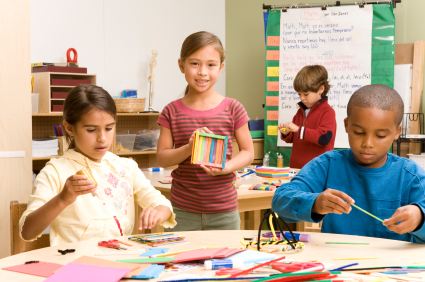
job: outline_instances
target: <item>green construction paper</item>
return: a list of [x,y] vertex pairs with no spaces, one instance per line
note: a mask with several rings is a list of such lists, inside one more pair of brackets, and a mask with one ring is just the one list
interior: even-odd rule
[[116,260],[120,262],[135,263],[158,263],[175,261],[175,259],[170,257],[158,257],[154,258],[144,258],[134,259],[120,260]]

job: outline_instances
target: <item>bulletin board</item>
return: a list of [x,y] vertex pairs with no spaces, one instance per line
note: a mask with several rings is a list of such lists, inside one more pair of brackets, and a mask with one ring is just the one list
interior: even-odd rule
[[328,102],[335,109],[337,120],[337,131],[335,148],[345,148],[349,147],[343,123],[346,113],[346,106],[351,95],[360,87],[370,84],[382,84],[393,88],[394,81],[394,71],[395,21],[392,5],[386,4],[362,5],[356,5],[321,8],[302,8],[295,7],[279,10],[275,9],[268,12],[266,31],[265,76],[265,153],[270,152],[270,166],[276,166],[277,158],[276,153],[281,153],[284,159],[284,165],[288,166],[291,153],[291,144],[287,144],[278,138],[277,123],[291,121],[298,109],[299,97],[292,85],[296,74],[303,66],[317,64],[325,66],[328,71],[331,89],[328,95]]

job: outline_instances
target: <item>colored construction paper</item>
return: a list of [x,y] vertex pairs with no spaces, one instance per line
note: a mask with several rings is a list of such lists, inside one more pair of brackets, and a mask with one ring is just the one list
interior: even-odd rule
[[[279,50],[267,50],[266,55],[266,60],[279,60],[279,56],[280,56]],[[266,90],[269,91],[279,91],[277,90]]]
[[175,261],[175,259],[170,257],[158,257],[154,258],[147,258],[131,259],[121,260],[117,260],[118,262],[133,263],[147,264],[152,263],[160,263],[171,262]]
[[266,106],[279,106],[279,97],[277,96],[267,96],[266,99]]
[[[279,81],[268,81],[267,84],[267,91],[279,91]],[[271,96],[269,97],[274,97],[278,98],[278,96]]]
[[271,136],[276,135],[277,137],[278,133],[277,126],[270,125],[268,126],[267,127],[267,135],[273,135]]
[[116,282],[121,280],[126,274],[132,270],[131,268],[124,268],[110,267],[94,265],[75,263],[68,263],[54,274],[44,281],[51,282],[95,282],[99,281],[106,282]]
[[133,276],[130,278],[135,279],[147,279],[158,278],[160,273],[164,270],[165,266],[163,265],[157,265],[153,264],[146,269],[144,270],[136,276]]
[[63,267],[64,265],[54,263],[46,262],[41,262],[41,261],[38,263],[24,264],[8,267],[2,268],[3,270],[7,270],[22,273],[27,274],[44,277],[48,277],[52,275],[56,271]]
[[210,248],[206,249],[203,249],[188,251],[179,254],[175,256],[176,262],[194,261],[198,260],[213,259],[217,259],[226,258],[236,253],[246,251],[246,249],[241,249],[231,248],[233,249],[225,248]]
[[267,67],[267,76],[270,77],[279,77],[279,67]]
[[276,255],[252,250],[246,250],[245,252],[239,253],[233,255],[228,257],[227,259],[238,259],[242,260],[244,265],[254,264],[258,262],[259,263],[268,261],[276,258]]
[[150,250],[139,255],[142,256],[146,256],[148,257],[154,255],[165,253],[170,249],[168,248],[157,248],[153,249],[154,248],[150,249],[148,249]]
[[71,262],[76,263],[103,266],[111,267],[126,268],[131,268],[131,271],[127,274],[125,276],[126,278],[130,278],[131,276],[136,275],[146,268],[150,266],[148,265],[132,264],[108,260],[87,256],[83,256]]
[[267,111],[267,120],[276,120],[277,122],[279,115],[279,111]]
[[279,46],[280,41],[280,37],[278,36],[268,36],[267,39],[267,46]]

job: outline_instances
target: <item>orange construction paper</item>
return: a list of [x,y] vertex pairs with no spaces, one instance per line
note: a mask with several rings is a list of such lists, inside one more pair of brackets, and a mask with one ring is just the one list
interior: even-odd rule
[[3,270],[7,270],[26,274],[44,277],[48,277],[52,275],[56,271],[63,267],[64,265],[54,263],[46,262],[41,262],[41,261],[38,263],[24,264],[13,266],[2,268]]

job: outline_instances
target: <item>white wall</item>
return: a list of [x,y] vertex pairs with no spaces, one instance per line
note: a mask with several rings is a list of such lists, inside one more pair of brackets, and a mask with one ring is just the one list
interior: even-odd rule
[[[72,47],[78,51],[78,61],[81,67],[88,67],[88,74],[97,74],[97,84],[103,87],[113,96],[119,96],[123,89],[137,89],[139,98],[148,98],[149,84],[147,79],[149,72],[149,63],[152,49],[158,50],[157,65],[154,71],[155,75],[156,91],[154,109],[161,111],[165,105],[181,96],[187,84],[177,65],[182,43],[187,36],[194,32],[204,30],[216,34],[225,46],[225,0],[113,0],[31,0],[31,62],[66,62],[66,50]],[[221,74],[215,88],[218,93],[225,95],[225,69]]]

